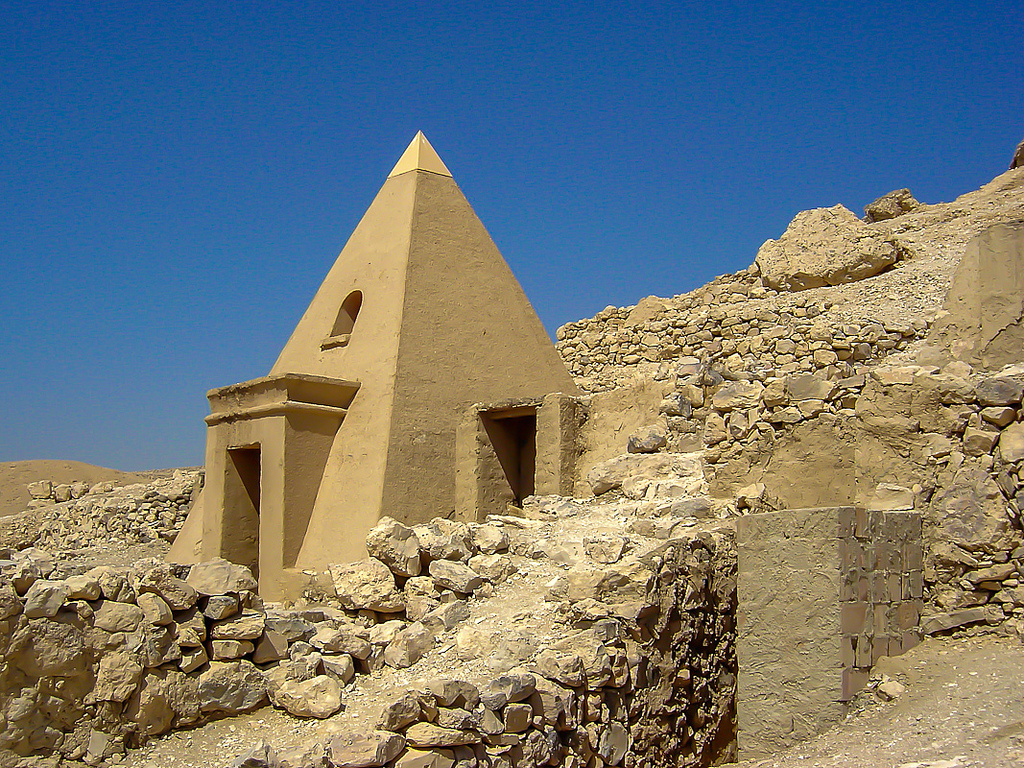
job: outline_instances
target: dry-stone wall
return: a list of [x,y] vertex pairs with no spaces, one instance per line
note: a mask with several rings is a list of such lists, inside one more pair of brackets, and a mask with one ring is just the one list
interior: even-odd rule
[[[52,753],[96,765],[128,747],[170,730],[272,704],[302,718],[326,718],[342,709],[345,688],[359,675],[412,668],[446,635],[468,659],[478,639],[467,622],[472,602],[489,598],[525,558],[554,556],[549,547],[539,547],[529,522],[471,525],[439,519],[410,529],[386,517],[368,536],[369,559],[336,566],[310,583],[309,602],[290,607],[262,604],[249,571],[224,560],[183,567],[148,559],[126,569],[102,567],[75,574],[32,547],[0,564],[0,708],[5,718],[0,748],[21,755]],[[380,696],[381,718],[356,723],[346,734],[291,755],[289,765],[369,766],[460,765],[470,768],[600,764],[625,766],[702,765],[727,751],[733,739],[735,550],[729,530],[691,530],[653,540],[622,536],[587,539],[588,562],[604,563],[596,568],[572,567],[549,585],[546,600],[561,607],[567,628],[556,640],[525,646],[489,677],[453,674]]]
[[854,364],[878,359],[926,334],[927,324],[922,318],[881,322],[822,314],[833,307],[831,301],[799,294],[777,293],[763,286],[755,268],[720,277],[693,292],[668,299],[650,297],[631,308],[608,307],[593,317],[564,325],[557,330],[558,349],[580,387],[586,391],[603,391],[622,384],[639,373],[661,379],[670,378],[672,365],[684,357],[698,357],[717,369],[781,375],[822,371],[835,377],[852,374]]
[[91,485],[79,482],[59,484],[44,480],[28,485],[31,501],[26,512],[0,519],[0,545],[17,550],[32,546],[67,555],[99,545],[147,543],[159,540],[172,541],[183,524],[195,496],[202,483],[202,471],[175,470],[171,476],[151,482],[119,486],[106,482]]

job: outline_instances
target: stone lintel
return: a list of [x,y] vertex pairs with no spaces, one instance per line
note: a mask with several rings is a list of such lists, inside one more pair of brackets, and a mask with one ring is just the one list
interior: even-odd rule
[[276,376],[266,377],[212,390],[207,395],[212,413],[204,420],[210,425],[221,423],[296,412],[319,412],[325,415],[344,415],[360,386],[359,382],[350,381],[320,376],[288,373]]

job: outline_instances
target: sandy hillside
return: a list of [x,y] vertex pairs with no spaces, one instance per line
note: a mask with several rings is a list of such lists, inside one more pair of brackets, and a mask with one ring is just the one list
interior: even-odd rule
[[33,460],[0,463],[0,517],[24,511],[30,499],[26,485],[39,480],[50,480],[56,483],[70,483],[74,481],[82,481],[92,484],[107,481],[120,485],[143,482],[168,474],[173,470],[160,470],[137,472],[126,472],[68,460]]

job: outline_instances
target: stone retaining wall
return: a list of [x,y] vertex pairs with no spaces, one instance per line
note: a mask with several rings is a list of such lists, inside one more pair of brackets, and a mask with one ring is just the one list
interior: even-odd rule
[[709,361],[716,369],[774,371],[782,375],[826,370],[847,376],[853,364],[876,360],[925,335],[928,327],[922,318],[887,323],[821,314],[831,309],[831,302],[796,294],[778,293],[763,286],[760,278],[749,269],[723,276],[692,292],[669,299],[649,297],[631,308],[609,307],[590,318],[567,324],[557,329],[557,348],[582,390],[597,392],[620,386],[638,373],[653,378],[668,378],[671,365],[680,357],[693,356]]

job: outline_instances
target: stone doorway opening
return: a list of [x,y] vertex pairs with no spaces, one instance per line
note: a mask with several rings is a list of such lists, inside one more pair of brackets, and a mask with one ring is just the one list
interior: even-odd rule
[[258,577],[261,480],[261,445],[255,444],[241,447],[228,448],[224,491],[223,546],[225,559],[249,567],[254,575]]
[[537,444],[537,416],[535,407],[521,407],[502,411],[491,411],[479,414],[482,424],[506,478],[515,506],[522,507],[523,500],[535,492],[535,479]]

